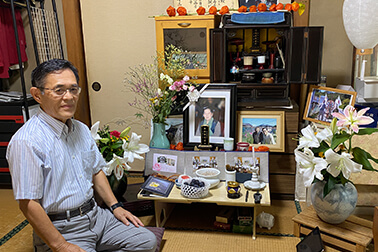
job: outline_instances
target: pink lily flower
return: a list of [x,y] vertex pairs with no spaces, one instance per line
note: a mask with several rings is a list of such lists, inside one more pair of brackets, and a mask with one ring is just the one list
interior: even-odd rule
[[358,125],[367,125],[375,121],[372,118],[367,116],[362,116],[364,115],[366,111],[370,109],[369,107],[362,109],[357,112],[355,108],[353,106],[347,105],[349,106],[346,106],[343,112],[344,113],[332,113],[332,117],[333,116],[339,119],[337,123],[337,126],[348,127],[348,126],[356,133],[358,133],[359,129]]

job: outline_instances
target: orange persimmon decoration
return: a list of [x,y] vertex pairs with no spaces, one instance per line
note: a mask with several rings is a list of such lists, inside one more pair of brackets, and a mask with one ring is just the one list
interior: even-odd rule
[[239,7],[238,12],[243,13],[241,12],[246,12],[247,11],[247,7],[243,5]]
[[177,12],[180,16],[184,16],[187,15],[187,11],[185,7],[180,6],[180,7],[177,8]]
[[272,4],[269,8],[269,11],[276,11],[276,4]]
[[292,5],[288,3],[288,4],[285,5],[285,10],[290,11],[292,10]]
[[206,12],[205,8],[201,6],[202,7],[199,7],[196,11],[198,15],[204,15]]
[[278,5],[277,3],[276,10],[283,10],[284,9],[284,5],[282,3],[279,3]]
[[267,8],[266,4],[262,3],[260,3],[257,8],[259,12],[264,12],[268,9]]
[[249,9],[249,12],[256,12],[257,11],[257,7],[255,5],[251,5]]
[[183,143],[184,142],[179,142],[178,144],[177,142],[176,149],[177,150],[181,150],[179,151],[184,150]]
[[217,8],[215,6],[211,6],[213,7],[210,7],[209,12],[209,14],[214,15],[218,14],[217,13]]
[[269,147],[265,146],[260,146],[256,149],[254,150],[260,152],[265,152],[269,151]]
[[300,6],[299,5],[298,3],[294,1],[292,4],[292,9],[294,12],[298,11]]
[[175,16],[176,14],[175,8],[174,8],[171,6],[169,6],[166,11],[167,11],[167,14],[171,17]]
[[229,9],[228,6],[223,6],[219,12],[219,14],[223,15],[229,13]]
[[170,144],[170,148],[171,150],[175,150],[176,146],[174,144]]

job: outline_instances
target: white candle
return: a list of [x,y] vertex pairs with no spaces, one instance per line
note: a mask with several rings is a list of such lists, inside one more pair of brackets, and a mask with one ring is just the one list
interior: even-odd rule
[[253,158],[252,156],[253,160],[253,167],[255,167],[255,149],[252,145],[252,150]]

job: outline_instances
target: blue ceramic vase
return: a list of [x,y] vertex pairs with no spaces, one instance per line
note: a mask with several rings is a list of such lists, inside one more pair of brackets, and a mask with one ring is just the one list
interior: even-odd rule
[[169,149],[170,145],[170,143],[166,135],[165,126],[165,124],[161,123],[153,123],[153,133],[149,146],[152,147],[156,148]]
[[357,199],[358,195],[355,186],[349,182],[344,185],[340,184],[336,184],[334,189],[333,189],[323,198],[323,190],[325,183],[323,180],[312,185],[311,192],[311,200],[314,208],[319,218],[328,223],[333,224],[340,224],[350,216],[353,212],[355,208],[357,203]]

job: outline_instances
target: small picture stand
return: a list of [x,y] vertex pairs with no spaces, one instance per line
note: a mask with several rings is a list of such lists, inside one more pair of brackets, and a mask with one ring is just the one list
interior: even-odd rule
[[150,176],[149,176],[147,180],[142,184],[141,189],[142,189],[147,192],[165,197],[169,197],[168,196],[171,191],[174,184],[173,182],[156,177]]

